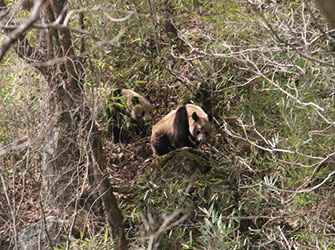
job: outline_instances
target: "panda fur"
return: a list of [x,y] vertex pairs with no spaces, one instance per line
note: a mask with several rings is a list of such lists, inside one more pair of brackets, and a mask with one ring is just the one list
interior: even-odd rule
[[154,156],[158,156],[166,154],[171,151],[180,148],[188,146],[188,147],[197,148],[199,144],[207,139],[213,129],[212,118],[212,114],[206,114],[198,105],[188,104],[178,108],[178,109],[172,111],[160,120],[152,129],[151,142],[151,146]]
[[108,130],[109,134],[113,137],[113,142],[116,143],[120,142],[121,134],[125,134],[127,126],[125,126],[128,120],[128,116],[132,119],[130,119],[135,125],[135,133],[139,134],[145,130],[144,124],[152,119],[153,105],[145,98],[134,91],[129,89],[117,89],[112,91],[109,97],[109,104],[107,108]]

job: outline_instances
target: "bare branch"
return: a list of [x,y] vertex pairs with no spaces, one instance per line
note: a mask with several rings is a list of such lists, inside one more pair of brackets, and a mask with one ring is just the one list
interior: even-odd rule
[[39,16],[40,11],[46,1],[47,0],[39,0],[34,6],[32,10],[28,19],[11,32],[9,32],[7,36],[0,49],[0,61],[2,60],[5,55],[5,54],[12,44],[25,32],[31,27],[38,18]]

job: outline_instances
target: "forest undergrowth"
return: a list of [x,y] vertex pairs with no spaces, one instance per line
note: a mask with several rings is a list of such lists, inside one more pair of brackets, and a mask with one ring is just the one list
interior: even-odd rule
[[[85,8],[86,46],[84,99],[92,111],[93,119],[98,125],[103,137],[103,148],[107,161],[108,178],[112,184],[122,212],[130,249],[335,249],[334,168],[334,127],[335,121],[334,98],[335,89],[334,70],[335,31],[311,1],[230,1],[141,1],[137,5],[130,1],[107,1],[105,7],[98,1],[82,1]],[[2,76],[0,88],[0,179],[0,246],[12,246],[18,231],[44,217],[55,214],[55,211],[43,210],[41,191],[42,176],[41,171],[45,124],[51,122],[44,112],[50,93],[39,73],[20,59],[10,50],[0,66]],[[206,156],[212,167],[208,173],[190,173],[181,166],[156,168],[150,145],[150,128],[146,132],[146,136],[139,138],[135,134],[127,145],[112,143],[106,130],[106,120],[103,111],[106,97],[103,91],[116,87],[132,88],[148,98],[155,107],[150,127],[179,104],[194,103],[213,113],[215,129],[208,144],[198,149]],[[75,238],[58,245],[53,249],[113,249],[99,199],[94,193],[95,187],[81,179],[80,186],[84,190],[79,200],[78,219],[73,229]],[[77,133],[81,145],[79,174],[87,175],[85,139],[82,133]],[[74,29],[79,29],[75,14],[69,25]],[[106,43],[117,37],[116,47]],[[68,223],[64,220],[65,232],[69,230]],[[33,38],[37,31],[31,30],[29,34]],[[114,22],[112,17],[126,20]]]

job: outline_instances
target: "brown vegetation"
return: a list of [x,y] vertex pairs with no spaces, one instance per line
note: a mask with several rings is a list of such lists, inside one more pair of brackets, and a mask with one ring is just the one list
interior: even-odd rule
[[[19,249],[22,244],[22,233],[34,227],[49,249],[125,249],[129,248],[154,249],[251,249],[334,248],[334,229],[333,189],[335,148],[333,143],[334,127],[334,31],[310,1],[140,1],[136,3],[129,1],[10,1],[0,1],[0,27],[4,35],[0,40],[0,82],[0,212],[0,249]],[[152,156],[149,139],[150,129],[140,138],[135,133],[127,145],[113,144],[106,134],[105,103],[107,90],[115,87],[132,88],[147,97],[155,106],[155,117],[151,125],[180,104],[195,103],[213,112],[216,128],[209,144],[195,151],[177,151],[156,160]],[[326,0],[318,3],[329,19],[334,19],[331,9],[325,7]],[[206,172],[207,160],[212,169]]]

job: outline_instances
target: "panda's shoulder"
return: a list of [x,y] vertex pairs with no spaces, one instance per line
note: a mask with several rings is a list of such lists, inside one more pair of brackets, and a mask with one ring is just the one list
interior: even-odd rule
[[121,93],[122,95],[127,97],[127,96],[131,97],[132,96],[140,96],[139,94],[131,89],[127,89],[123,88],[125,89],[121,89]]
[[153,126],[153,130],[158,130],[167,128],[172,127],[172,126],[177,109],[171,111],[170,112],[158,121],[158,123]]

